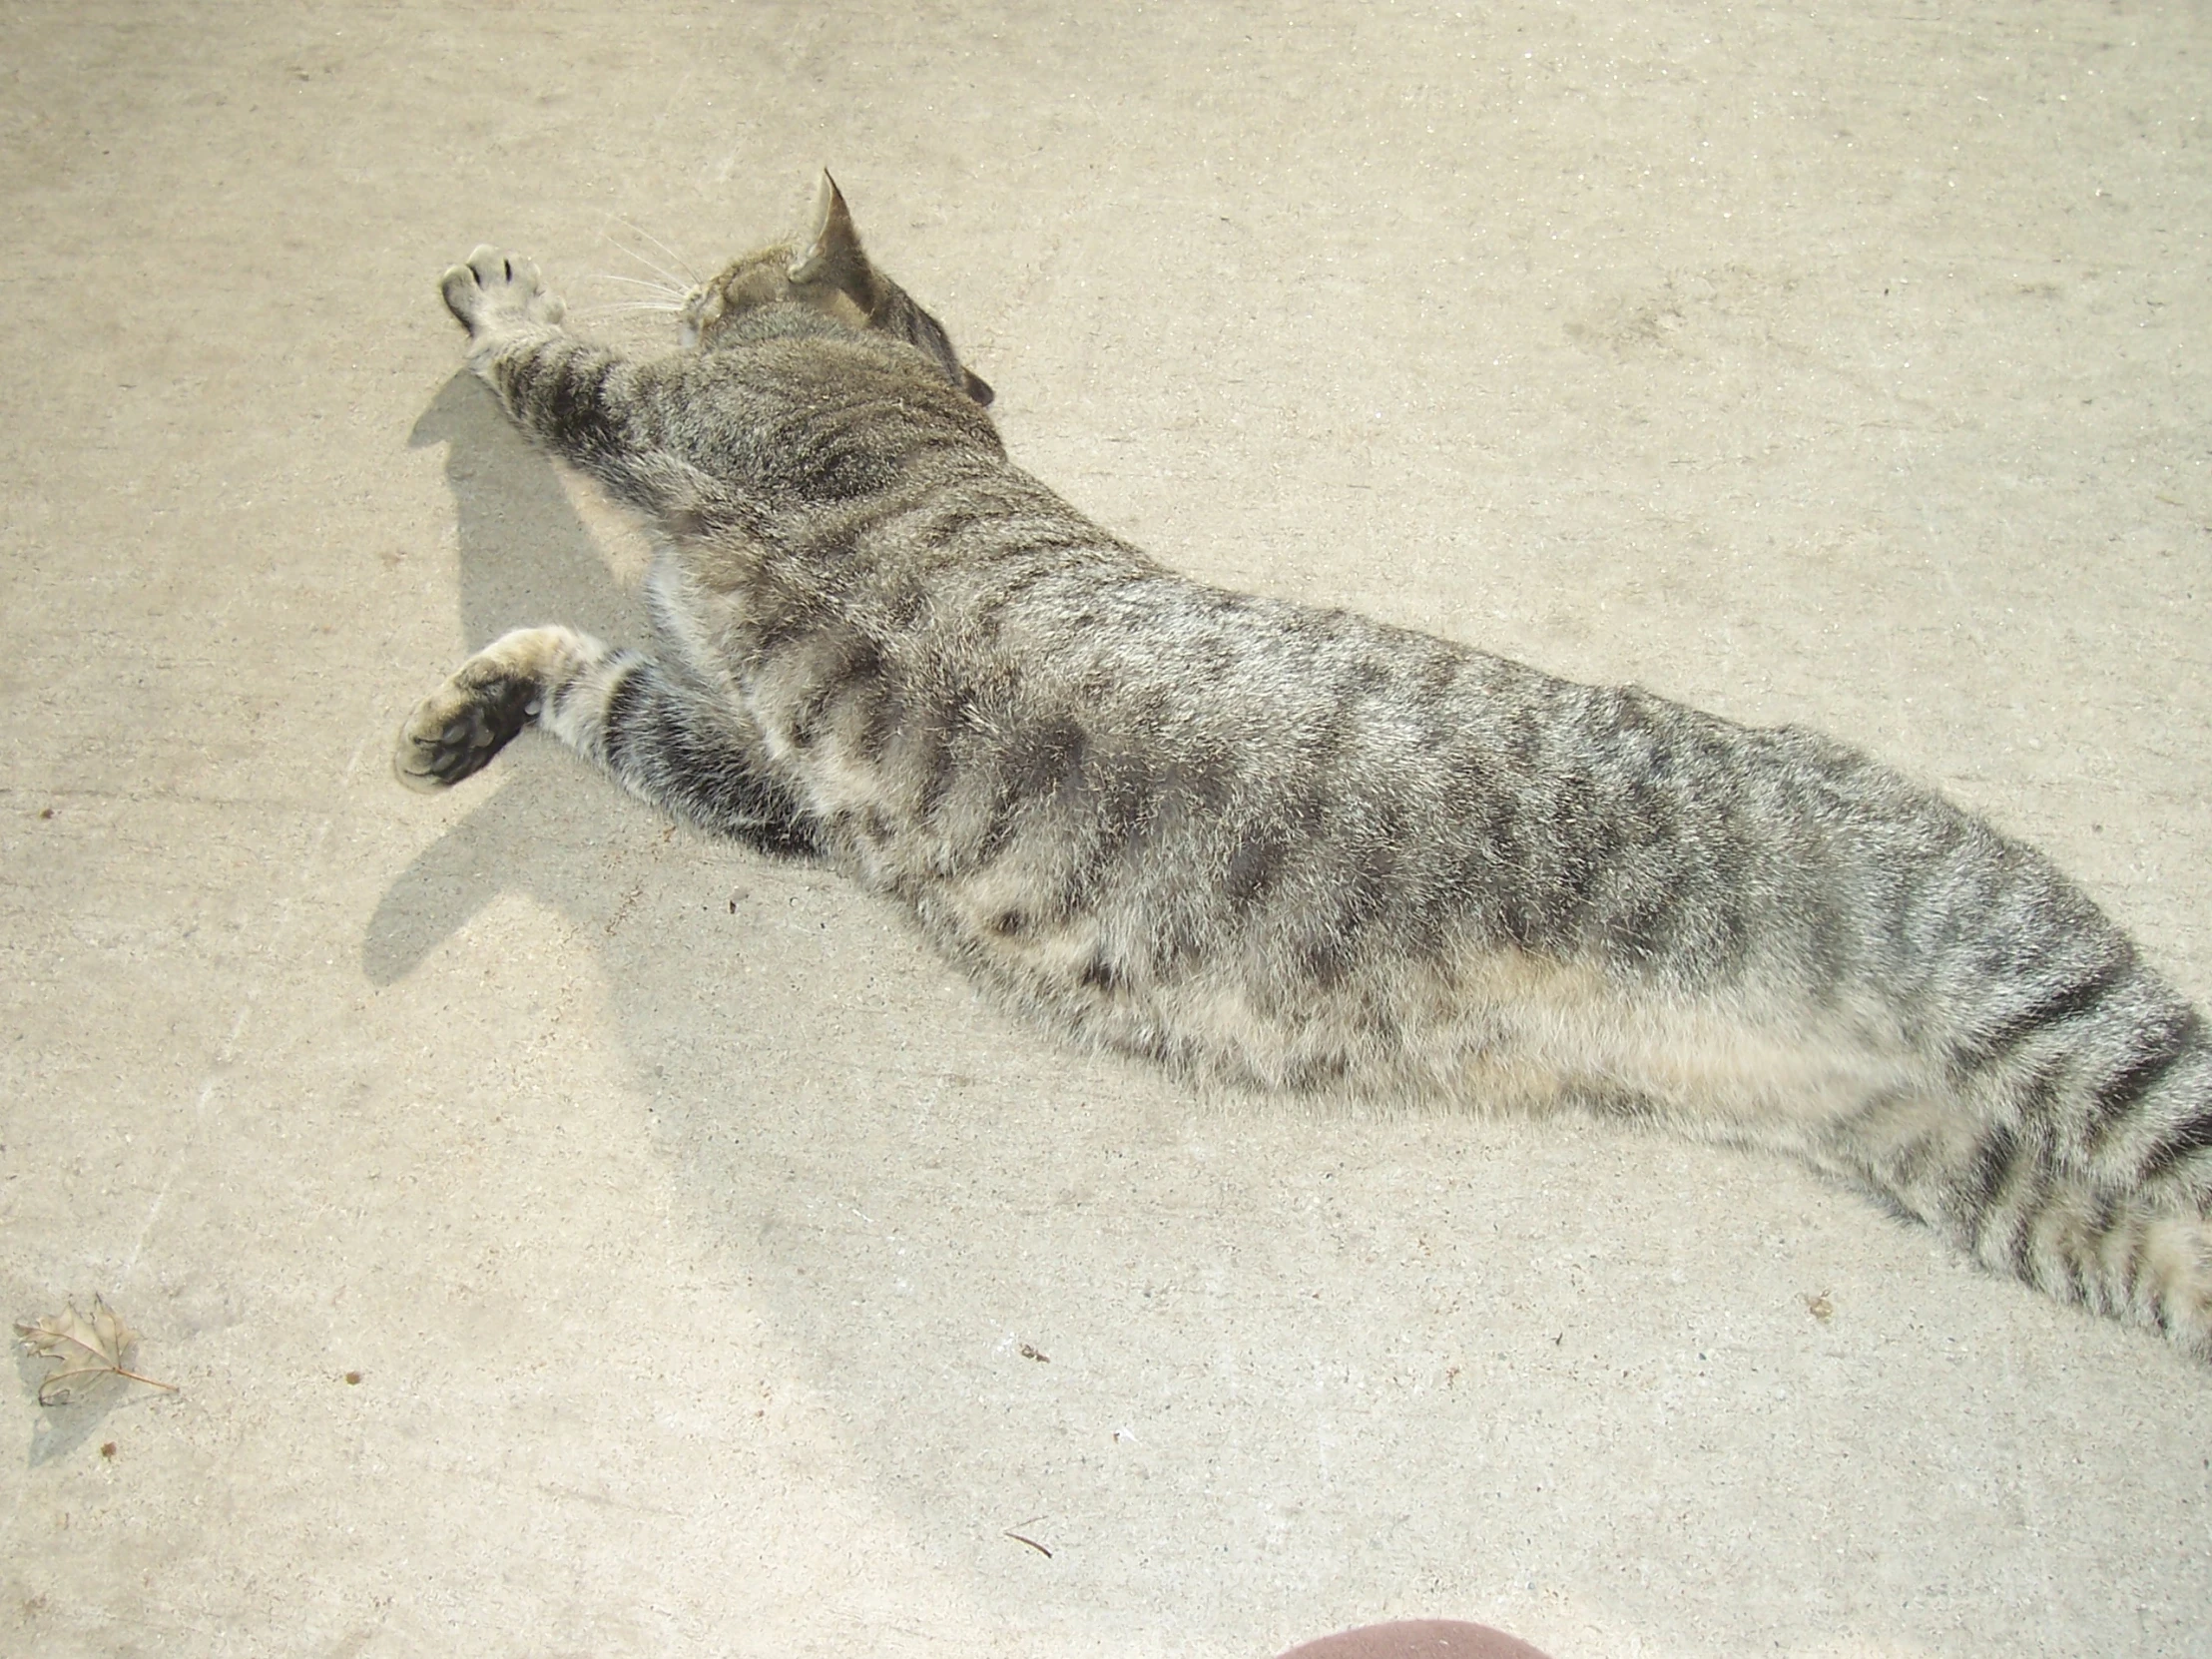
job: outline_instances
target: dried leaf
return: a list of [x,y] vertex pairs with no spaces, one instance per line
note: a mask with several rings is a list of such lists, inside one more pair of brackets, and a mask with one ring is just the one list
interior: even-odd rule
[[177,1387],[125,1369],[125,1362],[136,1335],[97,1294],[89,1322],[70,1303],[63,1314],[49,1315],[31,1324],[17,1323],[15,1330],[33,1356],[56,1361],[59,1367],[39,1383],[38,1400],[43,1405],[59,1405],[79,1396],[83,1389],[103,1377],[113,1375],[175,1392]]

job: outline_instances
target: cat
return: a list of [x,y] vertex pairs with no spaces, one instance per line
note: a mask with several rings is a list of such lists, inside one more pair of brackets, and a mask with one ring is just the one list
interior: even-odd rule
[[571,335],[533,265],[484,247],[442,276],[443,300],[467,330],[469,362],[527,434],[645,516],[662,540],[648,588],[654,648],[639,653],[554,626],[514,631],[469,659],[406,719],[395,768],[416,789],[455,785],[534,724],[661,809],[772,853],[820,857],[909,909],[930,941],[1011,1004],[1067,1035],[1245,1086],[1598,1112],[1789,1153],[1942,1233],[1981,1264],[2212,1357],[2212,1045],[2203,1022],[2084,895],[2039,854],[1849,747],[1797,728],[1749,729],[1634,689],[1593,687],[1356,615],[1224,591],[1175,575],[1092,523],[1007,459],[980,381],[934,318],[868,261],[843,198],[826,173],[807,233],[738,261],[682,301],[683,349],[636,361]]

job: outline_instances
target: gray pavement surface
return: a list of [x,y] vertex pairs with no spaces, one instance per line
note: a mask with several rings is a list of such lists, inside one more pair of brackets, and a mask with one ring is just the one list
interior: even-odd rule
[[396,722],[466,651],[512,624],[556,620],[634,639],[645,546],[620,517],[530,452],[469,380],[433,280],[479,240],[528,251],[590,325],[644,343],[667,319],[615,309],[672,250],[698,270],[790,228],[829,164],[882,264],[937,312],[988,379],[1014,454],[1101,520],[1205,578],[1364,610],[1595,680],[1634,681],[1744,720],[1810,723],[1865,745],[2054,852],[2200,1001],[2211,993],[2212,17],[2202,6],[2051,4],[1019,6],[12,3],[0,10],[0,1303],[18,1321],[103,1293],[141,1332],[140,1369],[171,1382],[42,1409],[27,1357],[0,1411],[0,1651],[72,1655],[1158,1655],[1250,1659],[1364,1620],[1448,1615],[1502,1625],[1563,1659],[2212,1653],[2212,1371],[1970,1270],[1939,1245],[1786,1165],[1598,1128],[1206,1096],[1125,1062],[1068,1053],[997,1012],[844,884],[673,829],[534,738],[448,799],[405,795],[386,770]]

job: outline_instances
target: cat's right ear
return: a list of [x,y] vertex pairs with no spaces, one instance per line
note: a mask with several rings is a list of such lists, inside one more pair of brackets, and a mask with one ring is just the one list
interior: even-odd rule
[[849,211],[831,176],[825,170],[821,177],[810,230],[788,268],[788,278],[797,285],[828,284],[843,293],[868,316],[875,312],[880,294],[875,273],[864,253]]

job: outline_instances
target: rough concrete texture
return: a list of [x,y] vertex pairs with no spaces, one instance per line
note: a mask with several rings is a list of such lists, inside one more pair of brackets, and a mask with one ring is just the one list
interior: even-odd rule
[[[1591,679],[1632,680],[1748,721],[1810,723],[1862,743],[2055,852],[2200,1000],[2212,989],[2206,598],[2212,591],[2212,20],[2200,6],[2058,4],[984,6],[12,3],[0,12],[0,548],[5,560],[0,1287],[10,1320],[103,1293],[142,1331],[141,1369],[179,1385],[41,1409],[28,1358],[0,1417],[0,1648],[46,1655],[1265,1655],[1346,1624],[1399,1616],[1480,1619],[1568,1659],[2205,1653],[2212,1645],[2212,1372],[2008,1285],[1789,1166],[1600,1128],[1208,1097],[1128,1063],[1067,1053],[985,1005],[890,913],[834,880],[673,830],[535,738],[448,799],[409,797],[386,771],[397,720],[472,645],[542,619],[636,638],[643,542],[523,445],[469,380],[434,277],[479,240],[529,251],[588,323],[674,249],[695,268],[788,229],[830,164],[883,265],[939,312],[988,378],[1014,454],[1105,522],[1205,578],[1369,611]],[[609,311],[597,325],[642,342],[667,319]]]

